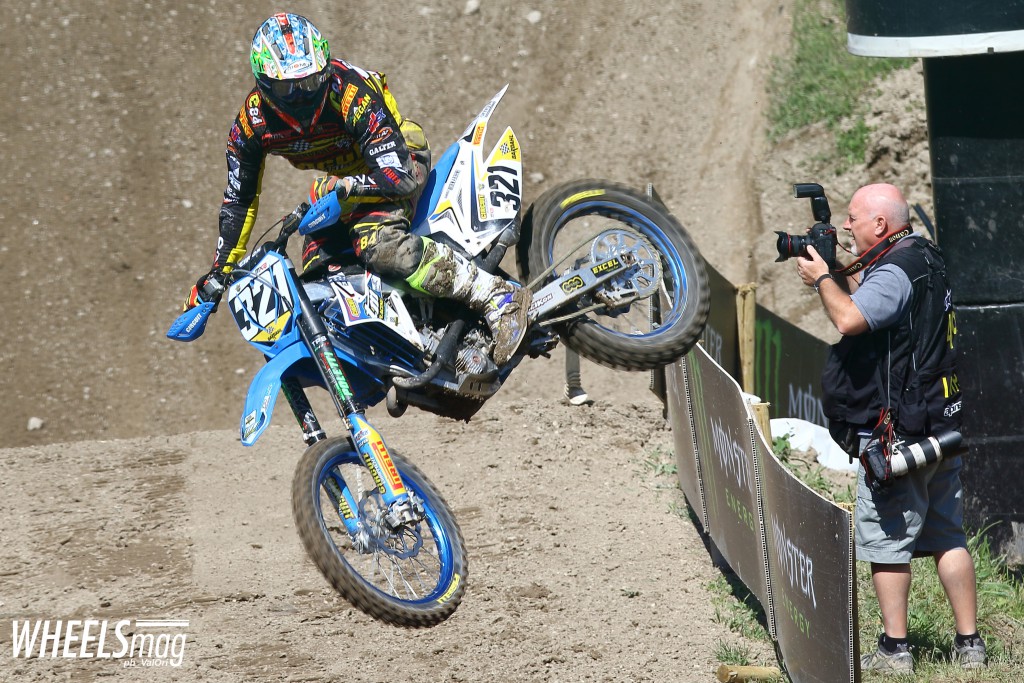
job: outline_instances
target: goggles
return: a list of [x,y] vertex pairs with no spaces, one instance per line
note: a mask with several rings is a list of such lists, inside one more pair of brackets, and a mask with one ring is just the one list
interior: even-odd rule
[[325,69],[300,79],[284,80],[275,80],[262,77],[259,82],[262,88],[276,100],[291,103],[301,102],[310,99],[319,92],[328,75],[328,71]]

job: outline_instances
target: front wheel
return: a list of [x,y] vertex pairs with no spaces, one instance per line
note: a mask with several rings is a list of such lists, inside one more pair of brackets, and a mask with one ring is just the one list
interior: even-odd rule
[[634,265],[556,313],[564,320],[551,325],[569,346],[592,361],[617,369],[652,370],[671,363],[687,353],[702,334],[710,308],[708,280],[703,258],[681,224],[661,203],[627,186],[602,180],[587,179],[562,184],[545,192],[529,209],[524,220],[517,258],[524,282],[556,266],[545,282],[570,269],[588,266],[599,268],[622,256]]
[[424,474],[397,452],[389,453],[419,512],[420,520],[395,526],[387,520],[387,511],[370,473],[347,437],[337,437],[317,442],[306,451],[297,466],[292,484],[293,514],[297,528],[307,553],[334,589],[358,609],[381,621],[403,627],[430,627],[446,619],[455,611],[465,592],[468,567],[463,536],[448,505]]

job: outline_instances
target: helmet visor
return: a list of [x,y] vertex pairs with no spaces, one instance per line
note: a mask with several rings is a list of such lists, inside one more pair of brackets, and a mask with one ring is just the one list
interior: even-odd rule
[[276,100],[288,104],[298,104],[310,101],[318,94],[327,78],[327,69],[320,71],[299,79],[279,80],[262,77],[259,82],[264,91]]

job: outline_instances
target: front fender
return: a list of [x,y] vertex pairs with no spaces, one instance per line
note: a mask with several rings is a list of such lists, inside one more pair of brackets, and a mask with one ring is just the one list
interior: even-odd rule
[[244,446],[252,446],[270,424],[271,418],[281,385],[282,375],[297,362],[312,356],[304,344],[293,344],[283,350],[267,362],[254,377],[248,391],[240,427],[241,441]]

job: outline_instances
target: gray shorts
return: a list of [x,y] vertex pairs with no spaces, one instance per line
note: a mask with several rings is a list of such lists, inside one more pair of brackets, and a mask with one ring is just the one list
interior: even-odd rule
[[855,521],[856,556],[858,560],[884,564],[906,564],[916,555],[925,555],[966,546],[966,538],[963,528],[963,492],[959,475],[963,460],[958,456],[915,470],[895,479],[893,484],[879,493],[873,492],[865,483],[863,466],[859,469]]

